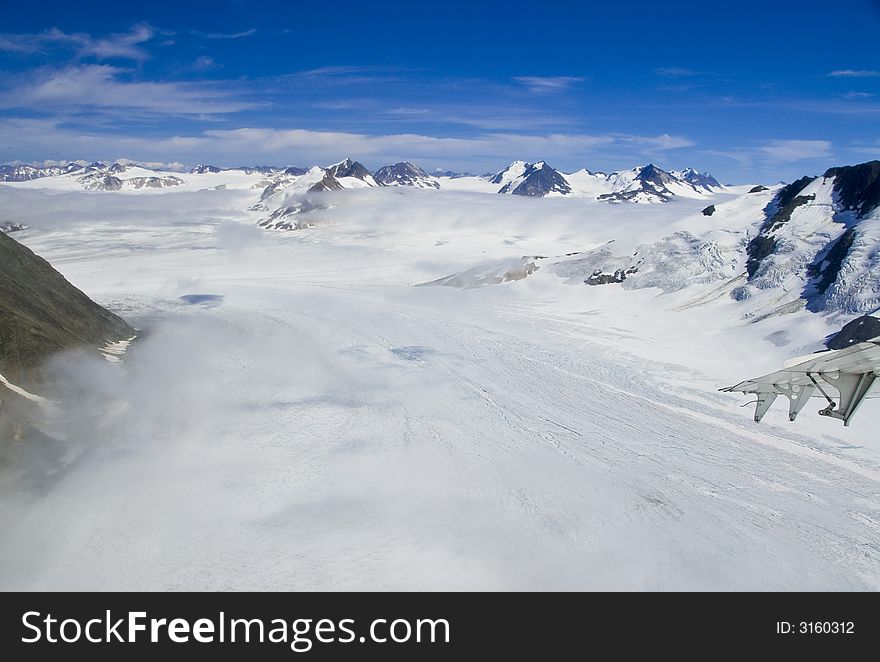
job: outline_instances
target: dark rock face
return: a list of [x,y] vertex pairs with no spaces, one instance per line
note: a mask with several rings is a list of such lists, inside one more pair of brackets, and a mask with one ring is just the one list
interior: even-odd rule
[[857,211],[857,217],[861,218],[880,205],[880,161],[876,160],[857,165],[832,168],[826,171],[825,178],[835,177],[834,190],[838,195],[841,204],[845,209]]
[[750,241],[746,248],[747,258],[747,272],[750,279],[756,274],[763,259],[772,254],[776,247],[776,239],[770,236],[759,234]]
[[106,191],[120,191],[123,187],[123,181],[116,176],[99,172],[96,172],[91,174],[85,175],[78,180],[82,183],[85,189],[89,190]]
[[[614,203],[619,202],[626,202],[641,199],[653,199],[659,202],[665,202],[673,198],[674,194],[666,185],[682,181],[651,163],[640,168],[632,184],[625,190],[600,195],[597,199]],[[696,192],[695,187],[691,185]]]
[[342,162],[331,167],[327,168],[328,172],[337,178],[344,177],[353,177],[367,182],[372,176],[369,170],[367,170],[361,163],[347,159]]
[[373,178],[381,185],[389,185],[422,187],[439,188],[439,184],[432,178],[420,167],[409,162],[400,162],[395,164],[382,167],[373,174]]
[[757,236],[750,241],[746,248],[747,258],[747,269],[749,280],[757,273],[763,259],[775,251],[777,243],[774,233],[791,219],[792,214],[796,208],[815,199],[815,195],[805,196],[798,195],[816,178],[812,177],[804,177],[783,188],[779,191],[771,204],[766,207],[765,212],[768,216],[762,225]]
[[824,294],[837,278],[844,260],[848,254],[856,235],[856,229],[852,227],[847,230],[827,248],[818,255],[816,259],[807,269],[807,277],[818,279],[812,284],[818,294]]
[[510,193],[514,195],[533,197],[543,197],[552,192],[567,194],[571,194],[571,187],[562,175],[544,162],[539,163],[528,167],[523,174],[522,181],[514,186],[515,182],[508,183],[500,189],[498,193]]
[[125,321],[92,301],[41,258],[5,234],[0,233],[0,373],[11,382],[26,388],[39,381],[39,366],[50,356],[58,351],[80,347],[101,347],[107,342],[132,338],[136,333]]
[[776,199],[776,203],[780,209],[788,205],[811,183],[815,181],[816,177],[805,176],[783,187],[778,193]]
[[165,177],[139,177],[131,178],[125,181],[131,186],[136,189],[149,188],[164,188],[172,186],[176,186],[185,183],[180,178],[171,176]]
[[868,341],[880,336],[880,319],[868,315],[864,315],[848,323],[836,334],[831,339],[826,342],[826,346],[831,350],[843,349],[857,343]]
[[325,172],[324,177],[319,181],[309,187],[308,192],[319,192],[344,189],[342,185],[330,172]]
[[217,173],[221,172],[221,168],[211,165],[200,164],[194,167],[190,170],[190,174],[196,174]]
[[643,167],[635,179],[645,182],[653,184],[657,187],[664,187],[676,180],[671,174],[659,168],[653,164],[649,164]]
[[283,169],[283,174],[295,176],[300,176],[305,174],[308,172],[308,168],[304,168],[295,166],[291,166]]
[[705,216],[711,216],[715,213],[716,209],[714,205],[710,205],[708,206],[702,210],[702,214]]
[[638,272],[638,266],[633,266],[626,269],[616,269],[612,274],[604,273],[600,270],[594,272],[591,276],[584,280],[584,283],[590,285],[601,285],[617,283],[621,283],[625,281],[628,276]]
[[768,187],[762,185],[758,185],[750,189],[748,193],[756,193],[769,190]]

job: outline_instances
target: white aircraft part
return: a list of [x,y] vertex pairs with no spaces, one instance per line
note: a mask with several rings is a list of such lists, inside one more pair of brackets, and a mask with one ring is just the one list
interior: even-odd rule
[[[757,400],[754,420],[759,423],[779,394],[789,399],[789,419],[793,422],[811,397],[817,397],[816,390],[828,401],[828,406],[820,411],[821,415],[842,420],[847,427],[864,400],[869,397],[877,397],[875,385],[880,374],[880,336],[869,341],[858,343],[844,349],[824,352],[802,358],[796,363],[771,374],[751,379],[721,390],[727,392],[740,392],[757,395]],[[837,393],[837,403],[824,387],[831,386]]]

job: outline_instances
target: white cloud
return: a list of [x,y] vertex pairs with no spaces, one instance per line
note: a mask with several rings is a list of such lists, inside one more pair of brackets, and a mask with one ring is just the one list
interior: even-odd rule
[[83,33],[66,33],[56,28],[33,34],[0,34],[0,50],[21,54],[32,54],[46,51],[50,47],[74,49],[80,57],[94,57],[101,60],[117,58],[141,61],[149,58],[149,54],[139,46],[155,37],[155,30],[147,24],[140,24],[133,27],[129,32],[112,34],[102,37],[96,37]]
[[259,31],[255,28],[250,29],[234,33],[209,33],[198,31],[192,31],[191,34],[202,38],[214,40],[229,40],[249,37],[254,35]]
[[776,162],[797,161],[802,160],[824,158],[833,156],[831,142],[826,140],[772,140],[757,149],[768,160]]
[[107,65],[79,65],[60,70],[51,69],[29,74],[32,82],[13,81],[7,90],[0,100],[0,108],[14,109],[65,110],[99,109],[112,110],[138,110],[163,115],[203,115],[236,112],[255,106],[250,103],[237,100],[232,93],[222,89],[219,84],[202,82],[151,82],[127,81],[122,78],[129,70]]
[[0,120],[0,145],[9,145],[17,155],[33,154],[35,158],[80,158],[114,160],[120,153],[141,161],[215,162],[220,165],[257,163],[310,165],[332,163],[349,154],[373,167],[401,160],[412,160],[427,168],[448,167],[479,171],[504,165],[514,159],[545,160],[562,169],[576,169],[613,160],[620,168],[656,156],[658,152],[693,145],[689,139],[665,134],[658,136],[638,136],[627,134],[589,134],[563,133],[540,135],[491,132],[469,137],[440,137],[410,133],[371,135],[351,132],[245,127],[233,129],[211,129],[194,134],[159,137],[133,137],[84,132],[63,126],[57,120]]
[[547,93],[564,91],[574,85],[586,81],[586,77],[558,76],[549,77],[527,76],[514,77],[515,81],[526,86],[530,92],[542,94]]
[[682,136],[674,136],[665,133],[657,136],[638,136],[624,135],[620,136],[621,140],[655,151],[663,151],[673,149],[677,149],[694,146],[694,142]]
[[872,70],[854,70],[849,69],[845,70],[835,70],[825,75],[831,77],[858,78],[880,77],[880,71]]
[[835,156],[831,142],[826,140],[809,140],[771,139],[757,145],[747,146],[726,150],[704,150],[703,153],[714,156],[718,156],[732,160],[751,170],[757,167],[773,166],[778,171],[779,164],[789,163],[814,159],[829,159]]

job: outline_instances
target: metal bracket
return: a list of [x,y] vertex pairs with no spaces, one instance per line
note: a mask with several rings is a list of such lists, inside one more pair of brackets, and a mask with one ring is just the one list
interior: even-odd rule
[[861,374],[840,372],[836,378],[826,374],[820,374],[823,380],[837,389],[840,395],[839,400],[839,405],[836,410],[833,402],[827,407],[820,411],[820,415],[831,417],[843,421],[845,426],[849,425],[851,419],[856,412],[868,393],[877,377],[877,373],[871,372]]
[[773,392],[756,392],[757,400],[756,409],[754,419],[755,423],[759,423],[767,412],[777,397],[777,393]]
[[774,386],[781,394],[786,396],[789,400],[789,420],[794,421],[800,412],[812,396],[816,388],[813,384],[806,385],[794,384],[787,386],[774,384]]

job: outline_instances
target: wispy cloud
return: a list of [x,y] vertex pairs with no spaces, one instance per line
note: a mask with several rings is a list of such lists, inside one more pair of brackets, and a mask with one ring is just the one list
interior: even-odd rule
[[229,33],[191,31],[190,34],[201,38],[215,40],[229,40],[245,38],[255,35],[258,31],[255,27],[241,32]]
[[221,84],[202,82],[172,82],[130,81],[122,78],[129,70],[107,65],[81,65],[58,70],[51,69],[28,73],[34,80],[24,83],[19,79],[8,85],[9,89],[0,88],[0,108],[66,112],[88,109],[100,109],[108,111],[145,111],[158,116],[177,115],[195,116],[236,112],[255,107],[253,103],[240,100],[234,93],[223,88]]
[[757,163],[764,164],[779,164],[818,159],[826,159],[834,157],[832,141],[825,140],[784,139],[771,139],[759,144],[727,150],[704,150],[703,153],[715,156],[719,156],[733,160],[743,166],[749,167]]
[[540,94],[564,91],[576,84],[586,81],[587,77],[559,76],[546,77],[532,76],[520,76],[513,79],[524,86],[531,92]]
[[148,24],[140,24],[133,27],[129,32],[112,34],[97,38],[85,33],[67,33],[55,27],[40,33],[26,34],[0,34],[0,50],[25,55],[45,52],[52,48],[72,49],[81,57],[94,57],[100,60],[113,59],[127,59],[141,61],[150,58],[149,53],[140,46],[154,37],[157,32]]
[[843,98],[848,99],[859,99],[870,98],[874,96],[873,94],[864,92],[854,91],[850,91],[842,95]]
[[825,76],[829,77],[858,78],[865,78],[880,77],[880,71],[874,70],[857,70],[847,69],[845,70],[837,70],[830,72]]
[[657,136],[642,136],[622,135],[618,136],[620,140],[652,151],[662,151],[690,147],[696,145],[693,141],[685,137],[666,134],[662,134]]
[[285,164],[293,159],[300,165],[335,162],[346,155],[353,155],[373,167],[400,160],[414,160],[426,167],[483,168],[500,166],[516,158],[534,160],[546,159],[557,167],[576,169],[602,161],[607,164],[610,153],[622,168],[650,157],[660,151],[694,144],[687,139],[667,135],[643,136],[624,134],[594,134],[562,133],[542,135],[490,132],[468,137],[447,137],[408,133],[369,134],[351,132],[251,127],[207,130],[189,135],[170,135],[163,137],[137,137],[102,134],[85,129],[70,128],[54,120],[0,120],[0,144],[12,145],[18,154],[37,153],[59,160],[81,158],[115,159],[121,154],[145,161],[217,162],[221,165],[253,162]]
[[769,160],[777,162],[798,161],[802,160],[823,158],[832,156],[832,142],[825,140],[772,140],[757,149]]
[[204,72],[218,69],[220,66],[211,56],[200,56],[190,65],[189,70],[196,72]]
[[661,67],[654,69],[654,73],[659,76],[670,78],[677,78],[692,77],[702,75],[702,72],[696,71],[691,69],[679,67]]

